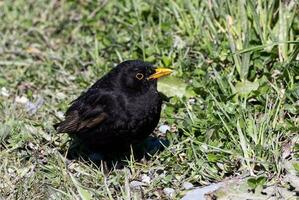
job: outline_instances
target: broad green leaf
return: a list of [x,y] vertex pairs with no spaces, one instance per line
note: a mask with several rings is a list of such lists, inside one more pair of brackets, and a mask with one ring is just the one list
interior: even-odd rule
[[257,178],[257,185],[262,186],[266,183],[267,179],[266,177],[262,176],[261,176]]
[[245,82],[238,82],[235,87],[237,91],[238,94],[243,95],[247,95],[251,92],[257,90],[259,86],[259,83],[257,82],[243,81]]
[[181,97],[185,96],[189,97],[194,96],[194,91],[190,88],[187,89],[187,84],[183,81],[180,79],[170,76],[172,77],[167,77],[162,79],[158,81],[158,91],[163,93],[164,94],[169,97],[176,96]]
[[248,186],[252,189],[255,189],[257,186],[257,180],[254,178],[249,178],[247,181]]
[[267,178],[263,176],[261,176],[257,178],[249,178],[247,181],[248,186],[253,189],[255,189],[259,186],[263,186],[267,180]]

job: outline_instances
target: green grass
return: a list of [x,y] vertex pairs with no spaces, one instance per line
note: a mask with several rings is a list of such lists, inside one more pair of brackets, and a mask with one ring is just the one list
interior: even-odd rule
[[[222,180],[226,177],[238,175],[251,176],[263,174],[268,181],[277,180],[284,175],[283,161],[281,157],[283,144],[294,142],[294,137],[298,134],[299,60],[299,28],[298,1],[259,0],[193,1],[101,1],[97,3],[93,1],[11,1],[0,1],[0,151],[0,198],[13,199],[138,199],[142,197],[156,199],[166,198],[162,191],[166,186],[176,189],[175,198],[180,198],[184,192],[181,188],[183,182],[188,181],[196,185],[203,185]],[[75,97],[118,63],[128,59],[143,59],[175,70],[174,76],[187,84],[165,83],[174,95],[183,88],[183,96],[170,98],[163,110],[161,121],[177,128],[167,134],[171,144],[166,150],[155,155],[147,162],[128,161],[128,166],[123,170],[115,170],[107,175],[101,169],[79,160],[70,161],[65,158],[68,147],[68,135],[56,135],[53,125]],[[27,112],[24,104],[16,102],[17,97],[25,97],[33,103],[40,97],[44,99],[44,103],[33,115]],[[131,190],[129,185],[132,180],[140,180],[143,173],[151,177],[151,182],[141,190]]]

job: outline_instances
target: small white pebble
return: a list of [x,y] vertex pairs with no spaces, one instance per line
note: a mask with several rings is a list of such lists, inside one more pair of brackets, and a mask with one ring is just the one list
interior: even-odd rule
[[37,150],[37,146],[30,142],[28,143],[28,147],[30,147],[30,149],[35,150]]
[[194,98],[190,98],[188,101],[190,105],[191,103],[191,105],[195,104],[195,99]]
[[146,184],[139,181],[131,181],[130,183],[130,187],[133,189],[139,189],[141,187],[146,185]]
[[174,41],[173,46],[174,48],[181,49],[185,47],[186,43],[187,42],[183,41],[181,37],[177,35],[174,36]]
[[9,97],[9,91],[4,87],[2,87],[0,93],[1,95],[5,97]]
[[164,188],[163,191],[165,195],[169,197],[173,197],[175,193],[175,190],[172,188]]
[[8,168],[7,170],[9,174],[13,174],[15,170],[11,168]]
[[25,106],[28,112],[34,111],[36,107],[34,103],[29,101],[29,102],[26,103]]
[[75,80],[77,78],[75,76],[71,75],[67,78],[69,78],[69,80]]
[[60,92],[59,91],[56,95],[56,96],[58,99],[62,99],[66,98],[66,95],[64,93]]
[[5,183],[0,183],[0,189],[4,189],[5,188],[9,186]]
[[141,178],[143,183],[150,184],[150,180],[151,181],[150,177],[145,174],[143,174]]
[[57,117],[61,119],[65,118],[64,117],[64,113],[60,111],[59,110],[56,114]]
[[32,115],[33,114],[35,114],[40,107],[44,104],[44,99],[42,97],[38,97],[37,101],[34,103],[30,102],[30,101],[26,103],[25,108],[26,106],[27,112],[28,112]]
[[70,162],[68,166],[68,169],[71,170],[76,170],[74,169],[78,168],[78,163],[72,162]]
[[159,127],[159,131],[163,133],[164,134],[171,129],[170,128],[168,125],[162,125]]
[[18,97],[20,96],[16,96],[15,101],[16,103],[25,104],[30,101],[28,99],[28,98],[24,96]]
[[188,182],[184,182],[182,185],[185,190],[188,190],[193,188],[194,187],[192,183]]

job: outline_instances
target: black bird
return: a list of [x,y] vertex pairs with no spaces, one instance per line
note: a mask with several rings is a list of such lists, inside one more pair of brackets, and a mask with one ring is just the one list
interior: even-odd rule
[[170,74],[172,70],[165,68],[155,68],[152,64],[137,60],[130,60],[121,63],[114,68],[95,83],[85,92],[84,92],[76,99],[72,103],[65,114],[65,120],[55,125],[58,133],[68,133],[72,136],[76,136],[82,144],[93,151],[102,151],[120,149],[128,147],[132,144],[138,143],[144,140],[156,127],[160,118],[162,100],[157,90],[157,79]]

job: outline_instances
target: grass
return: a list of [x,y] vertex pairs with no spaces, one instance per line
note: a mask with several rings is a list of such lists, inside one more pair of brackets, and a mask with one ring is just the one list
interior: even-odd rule
[[[279,179],[284,173],[282,154],[284,144],[296,143],[295,139],[298,132],[299,60],[299,32],[298,1],[259,0],[195,1],[142,1],[138,0],[126,1],[23,1],[19,0],[13,1],[0,1],[0,123],[0,198],[11,199],[130,199],[150,198],[155,199],[167,198],[162,192],[165,187],[175,188],[175,198],[180,198],[185,192],[182,188],[182,183],[187,181],[197,185],[204,185],[222,180],[226,177],[239,175],[248,176],[265,175],[269,183],[274,180],[275,184],[280,184]],[[66,109],[72,100],[96,80],[118,63],[128,59],[143,59],[175,70],[174,76],[179,80],[165,82],[166,86],[171,88],[169,101],[165,103],[160,123],[176,127],[166,135],[171,144],[167,149],[153,156],[149,161],[139,162],[129,158],[127,167],[123,170],[115,170],[106,175],[102,169],[79,160],[69,160],[65,159],[69,139],[67,135],[56,135],[53,125]],[[130,186],[131,180],[140,180],[145,173],[152,181],[140,190],[133,190]],[[22,99],[33,102],[43,98],[43,104],[35,113],[29,113]],[[176,91],[181,91],[179,97],[175,96]]]

